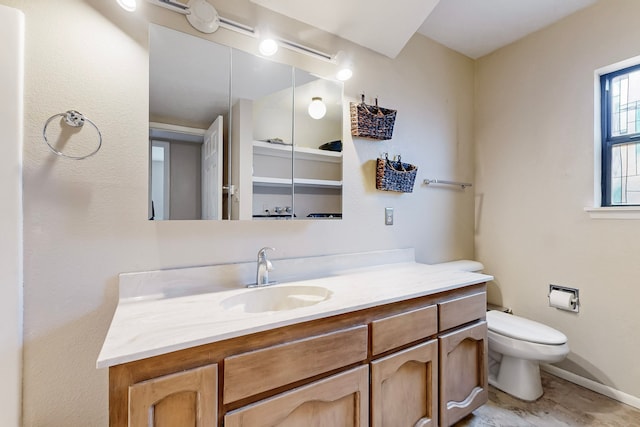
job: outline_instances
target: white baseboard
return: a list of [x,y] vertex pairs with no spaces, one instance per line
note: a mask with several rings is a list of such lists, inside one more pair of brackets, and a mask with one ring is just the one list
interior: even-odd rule
[[545,371],[551,374],[581,386],[630,406],[640,409],[640,398],[623,392],[606,385],[597,382],[583,377],[573,373],[548,364],[541,364],[540,367]]

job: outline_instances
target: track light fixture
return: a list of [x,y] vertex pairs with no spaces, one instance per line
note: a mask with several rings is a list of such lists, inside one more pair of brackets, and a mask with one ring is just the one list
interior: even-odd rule
[[[220,16],[212,4],[207,0],[189,0],[186,4],[176,0],[145,0],[150,3],[184,15],[190,24],[196,29],[204,33],[212,33],[221,27],[246,35],[257,38],[258,36],[256,29]],[[352,66],[342,51],[335,55],[331,55],[309,47],[287,40],[271,37],[260,41],[259,50],[262,55],[269,56],[276,54],[280,46],[301,53],[326,61],[337,64],[340,68],[335,77],[342,81],[346,81],[353,75]],[[137,9],[137,0],[116,0],[117,4],[127,11],[132,12]]]
[[136,10],[137,6],[137,1],[135,0],[116,0],[119,6],[120,6],[125,10],[129,12],[132,12]]
[[259,44],[259,52],[264,56],[272,56],[277,52],[279,47],[277,41],[271,38],[266,38],[261,40]]

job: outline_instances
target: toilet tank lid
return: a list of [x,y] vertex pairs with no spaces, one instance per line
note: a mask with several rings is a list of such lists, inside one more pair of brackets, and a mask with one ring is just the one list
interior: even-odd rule
[[521,317],[494,310],[487,312],[487,324],[489,330],[504,336],[524,341],[535,343],[551,345],[561,345],[567,342],[567,338],[563,333],[543,324]]
[[457,261],[443,262],[444,263],[430,264],[435,268],[449,271],[450,270],[463,271],[474,272],[478,272],[482,271],[484,267],[483,264],[477,261],[469,260],[455,260]]

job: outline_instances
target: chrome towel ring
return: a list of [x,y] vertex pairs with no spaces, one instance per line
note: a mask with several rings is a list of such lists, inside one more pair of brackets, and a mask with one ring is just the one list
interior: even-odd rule
[[[96,124],[84,115],[76,110],[70,110],[65,113],[59,113],[52,116],[46,121],[43,130],[43,137],[45,142],[51,151],[59,156],[60,156],[75,160],[81,160],[94,155],[100,150],[102,143],[102,136],[100,131]],[[72,156],[64,153],[54,148],[49,142],[46,134],[49,123],[58,116],[62,116],[66,124],[72,127],[82,127],[86,121],[93,126],[97,132],[98,136],[98,143],[96,149],[90,153],[82,156]]]

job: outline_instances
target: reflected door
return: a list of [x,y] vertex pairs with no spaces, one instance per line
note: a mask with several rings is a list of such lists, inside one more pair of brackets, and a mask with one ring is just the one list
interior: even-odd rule
[[222,162],[223,120],[222,116],[218,116],[205,133],[202,148],[201,162],[202,172],[202,183],[201,187],[202,195],[202,219],[217,220],[222,219]]

